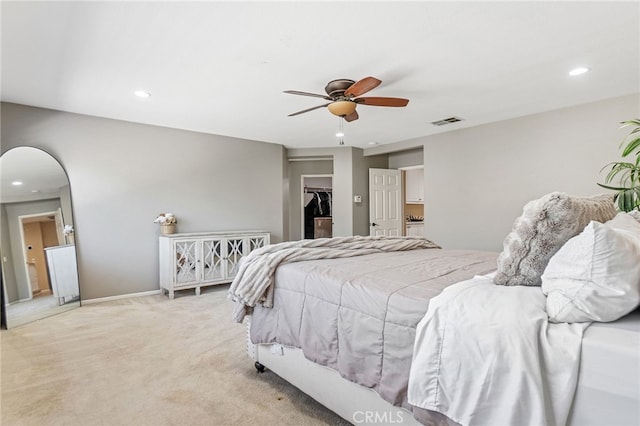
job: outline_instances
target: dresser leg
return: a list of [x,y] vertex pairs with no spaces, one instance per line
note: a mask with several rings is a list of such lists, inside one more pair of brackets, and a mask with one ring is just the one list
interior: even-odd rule
[[174,299],[174,292],[173,290],[170,290],[168,291],[169,299]]
[[196,297],[197,295],[198,297],[201,293],[201,289],[200,287],[196,287],[195,290]]

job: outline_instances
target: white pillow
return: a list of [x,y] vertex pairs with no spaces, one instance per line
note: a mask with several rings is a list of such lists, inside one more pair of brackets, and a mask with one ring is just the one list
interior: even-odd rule
[[605,224],[593,221],[589,223],[582,233],[570,239],[550,260],[542,276],[542,291],[547,296],[546,307],[551,322],[567,322],[614,321],[627,314],[640,305],[640,224],[630,215],[621,213]]

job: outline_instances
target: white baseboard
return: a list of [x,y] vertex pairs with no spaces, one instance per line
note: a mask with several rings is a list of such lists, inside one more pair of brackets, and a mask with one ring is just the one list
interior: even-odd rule
[[82,299],[81,302],[82,305],[86,305],[100,303],[110,301],[130,298],[147,296],[161,294],[161,292],[159,289],[157,290],[135,293],[99,298],[91,299]]

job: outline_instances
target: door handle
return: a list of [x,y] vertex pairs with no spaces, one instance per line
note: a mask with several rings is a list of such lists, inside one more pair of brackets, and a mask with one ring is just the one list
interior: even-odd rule
[[370,226],[377,226],[379,225],[375,223],[371,223]]

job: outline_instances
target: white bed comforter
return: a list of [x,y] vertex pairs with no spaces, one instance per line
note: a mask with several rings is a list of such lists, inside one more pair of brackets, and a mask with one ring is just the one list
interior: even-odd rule
[[564,425],[569,414],[577,382],[582,336],[589,324],[550,324],[545,308],[545,298],[539,287],[509,286],[494,285],[490,276],[478,276],[449,287],[431,301],[426,315],[418,324],[409,381],[408,398],[410,404],[442,413],[462,425]]

